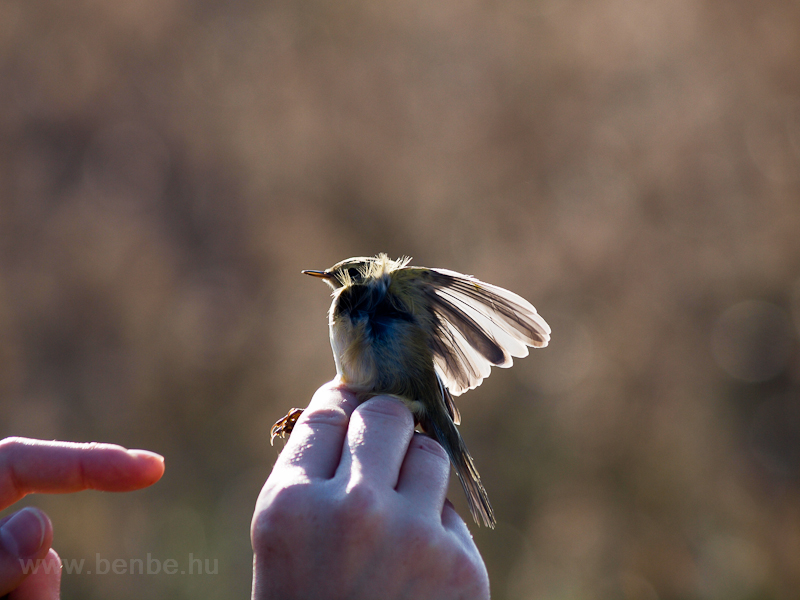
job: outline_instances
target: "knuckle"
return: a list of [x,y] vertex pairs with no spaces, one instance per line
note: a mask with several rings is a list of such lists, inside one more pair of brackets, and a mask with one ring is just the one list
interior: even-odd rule
[[258,501],[257,508],[251,526],[251,536],[254,544],[264,537],[270,537],[278,533],[290,523],[303,521],[308,513],[310,506],[311,492],[307,483],[293,483],[288,485],[273,486],[265,489]]
[[346,490],[341,500],[337,505],[335,510],[338,521],[346,525],[351,532],[362,531],[371,535],[378,531],[382,530],[387,520],[386,505],[379,491],[368,485],[362,484],[357,484]]
[[369,513],[376,511],[380,503],[377,491],[372,487],[363,483],[360,483],[349,488],[346,492],[344,504],[351,510],[360,514]]
[[8,437],[0,440],[0,453],[7,454],[15,451],[22,446],[26,445],[26,442],[30,443],[30,440],[20,437],[12,436],[14,437]]
[[462,597],[477,598],[489,598],[488,577],[485,566],[476,548],[472,549],[467,545],[453,539],[436,534],[437,528],[431,526],[430,522],[422,519],[411,518],[404,521],[400,527],[400,538],[409,555],[414,556],[420,565],[427,565],[429,570],[428,575],[440,580],[444,577],[447,589],[460,589],[470,594]]
[[358,406],[358,401],[355,393],[350,390],[342,383],[335,380],[323,385],[316,391],[309,405],[309,409],[317,405],[324,406],[328,406],[332,403],[335,405],[347,405],[353,407]]
[[402,525],[401,531],[405,546],[411,549],[416,556],[424,556],[438,553],[439,546],[435,538],[432,534],[432,529],[430,523],[421,519],[415,518],[413,519],[407,519]]

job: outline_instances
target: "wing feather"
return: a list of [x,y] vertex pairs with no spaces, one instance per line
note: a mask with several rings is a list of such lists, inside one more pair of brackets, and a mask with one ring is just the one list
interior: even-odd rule
[[434,365],[448,390],[454,395],[459,395],[474,386],[471,382],[480,381],[489,376],[491,364],[472,347],[456,326],[451,321],[438,319],[437,327],[439,335],[434,337],[432,341],[434,357]]
[[455,425],[459,425],[461,422],[461,417],[460,412],[455,403],[452,396],[443,382],[440,375],[437,372],[436,378],[443,401]]
[[432,343],[435,366],[451,395],[458,395],[477,386],[490,374],[491,366],[508,367],[512,365],[512,357],[528,356],[528,346],[545,347],[550,340],[550,327],[528,301],[510,291],[481,281],[473,277],[444,269],[429,269],[431,291],[427,295],[438,331]]

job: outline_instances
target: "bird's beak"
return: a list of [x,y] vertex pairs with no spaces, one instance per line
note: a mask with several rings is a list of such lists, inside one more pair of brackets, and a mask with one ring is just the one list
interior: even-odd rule
[[308,270],[304,270],[300,273],[324,279],[333,279],[334,275],[328,271]]

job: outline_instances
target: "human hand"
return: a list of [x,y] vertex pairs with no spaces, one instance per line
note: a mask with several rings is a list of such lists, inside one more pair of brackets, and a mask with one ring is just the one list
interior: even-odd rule
[[[45,441],[16,437],[0,440],[0,510],[5,509],[29,493],[69,493],[90,489],[121,492],[134,490],[151,485],[160,479],[164,471],[163,458],[156,454],[141,450],[128,450],[116,445],[92,443],[84,444]],[[60,593],[61,560],[51,546],[53,538],[53,526],[46,514],[37,508],[27,507],[0,520],[0,596],[7,594],[8,600],[58,600]],[[26,575],[26,565],[35,564],[39,560],[43,568]]]
[[298,421],[258,499],[250,533],[254,551],[253,599],[384,600],[412,599],[417,600],[489,599],[489,583],[485,566],[465,524],[445,497],[450,469],[449,459],[438,442],[413,431],[412,413],[399,401],[385,396],[372,398],[359,406],[353,394],[334,383],[320,388]]

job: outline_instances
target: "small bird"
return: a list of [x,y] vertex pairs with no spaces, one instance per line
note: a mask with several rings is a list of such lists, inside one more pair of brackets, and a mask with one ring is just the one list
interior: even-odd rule
[[[530,303],[510,291],[450,270],[409,266],[410,257],[392,260],[385,253],[372,257],[357,257],[346,259],[323,271],[306,270],[301,273],[323,279],[333,290],[329,318],[329,333],[338,377],[362,401],[376,395],[389,395],[401,399],[411,411],[419,428],[443,446],[465,491],[473,519],[494,529],[496,521],[488,496],[469,452],[456,426],[460,423],[460,415],[453,398],[479,385],[490,374],[491,366],[511,367],[513,357],[528,356],[528,347],[544,347],[549,343],[551,329]],[[302,409],[293,409],[272,427],[272,439],[289,435]]]

